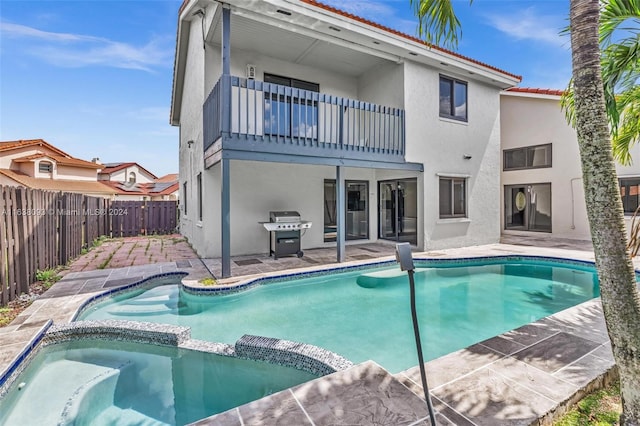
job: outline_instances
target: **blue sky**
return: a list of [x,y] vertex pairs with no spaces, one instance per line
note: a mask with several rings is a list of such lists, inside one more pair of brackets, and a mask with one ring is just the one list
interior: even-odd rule
[[[0,0],[0,140],[43,138],[73,156],[88,160],[98,156],[103,162],[136,161],[158,176],[178,171],[178,129],[169,125],[169,114],[178,7],[182,0],[21,1]],[[567,23],[569,0],[477,0],[470,6],[468,0],[453,0],[464,30],[457,52],[524,77],[521,87],[565,88],[571,73],[569,39],[557,34]],[[407,0],[324,0],[329,4],[415,36],[417,23]]]

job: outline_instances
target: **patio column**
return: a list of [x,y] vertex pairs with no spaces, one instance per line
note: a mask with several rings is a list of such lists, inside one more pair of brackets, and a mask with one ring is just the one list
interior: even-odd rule
[[221,250],[222,272],[222,278],[227,278],[231,276],[230,243],[230,160],[225,158],[221,159]]
[[[223,158],[221,161],[221,246],[222,278],[227,278],[231,276],[230,241],[230,159]],[[221,128],[223,136],[228,135],[230,130],[230,109],[229,105],[231,97],[230,77],[230,33],[231,29],[230,25],[231,11],[228,5],[224,4],[222,11],[222,38],[221,42],[222,82],[223,99],[228,101],[223,103],[222,112]]]
[[345,188],[344,171],[342,166],[336,166],[336,217],[337,233],[336,237],[337,247],[337,262],[341,263],[345,261],[345,221],[346,217],[345,206]]
[[230,33],[231,29],[230,25],[231,11],[228,4],[224,4],[222,11],[222,39],[221,46],[222,68],[222,75],[230,75]]

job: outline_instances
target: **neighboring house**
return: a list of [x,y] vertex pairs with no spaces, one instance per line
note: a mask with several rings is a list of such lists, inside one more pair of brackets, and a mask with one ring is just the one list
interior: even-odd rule
[[[502,182],[502,228],[504,233],[529,235],[533,232],[549,233],[555,237],[591,240],[586,211],[579,149],[575,130],[568,124],[560,105],[562,91],[547,89],[511,88],[501,94]],[[640,164],[635,163],[627,167],[616,165],[628,229],[630,225],[631,216],[639,205],[640,183]],[[640,159],[640,146],[636,145],[631,148],[633,158]]]
[[104,168],[99,172],[98,179],[104,184],[112,188],[115,194],[113,199],[120,200],[134,200],[138,201],[149,200],[153,201],[172,200],[177,200],[179,191],[178,174],[169,174],[159,178],[140,165],[134,162],[127,162],[125,163],[107,163],[103,164]]
[[32,139],[0,142],[0,185],[13,186],[21,186],[36,189],[82,193],[88,195],[110,198],[114,192],[111,188],[97,181],[98,172],[103,166],[95,163],[75,158],[55,147],[42,139]]
[[343,261],[345,242],[406,241],[423,250],[498,242],[500,237],[500,137],[500,92],[519,83],[520,77],[450,51],[428,45],[418,39],[311,0],[230,0],[224,3],[187,0],[180,7],[170,123],[180,127],[181,231],[202,257],[222,256],[223,277],[230,274],[230,255],[267,252],[268,232],[257,222],[269,220],[269,211],[294,210],[313,223],[301,240],[303,247],[337,246],[337,259]]

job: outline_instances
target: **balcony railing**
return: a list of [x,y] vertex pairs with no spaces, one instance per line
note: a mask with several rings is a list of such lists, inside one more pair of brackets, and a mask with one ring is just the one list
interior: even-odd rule
[[300,155],[325,156],[356,159],[404,162],[405,147],[404,110],[291,87],[230,76],[223,76],[216,84],[206,100],[203,108],[204,144],[205,151],[224,135],[220,148]]

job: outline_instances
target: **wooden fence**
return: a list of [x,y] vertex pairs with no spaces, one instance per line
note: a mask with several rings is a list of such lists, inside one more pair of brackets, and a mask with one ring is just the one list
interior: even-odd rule
[[28,293],[30,283],[35,281],[36,272],[65,264],[77,256],[95,240],[101,236],[115,237],[175,233],[177,225],[177,201],[112,201],[80,194],[64,193],[0,186],[0,307],[24,293]]

